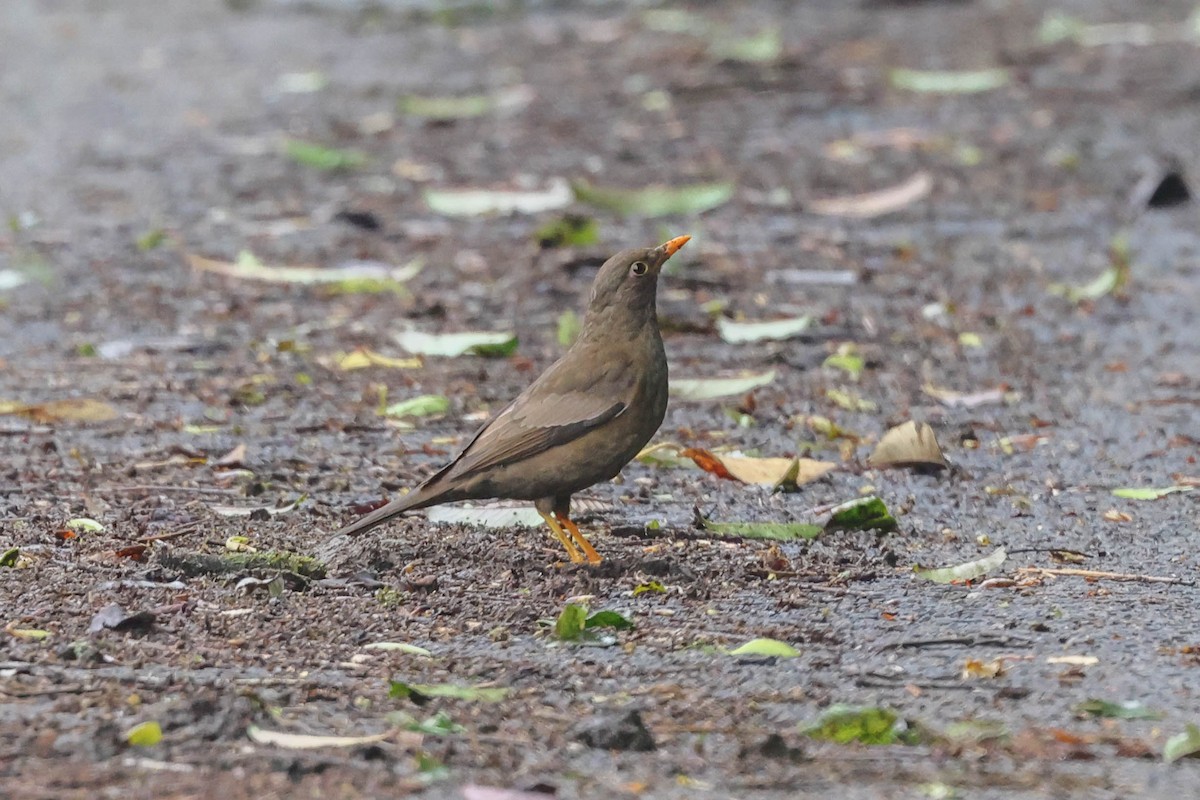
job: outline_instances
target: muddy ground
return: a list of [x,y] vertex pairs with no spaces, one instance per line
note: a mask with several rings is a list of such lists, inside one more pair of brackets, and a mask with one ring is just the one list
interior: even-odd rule
[[[1186,485],[1200,474],[1200,239],[1195,202],[1148,209],[1146,196],[1163,174],[1200,165],[1200,52],[1184,26],[1192,4],[985,2],[699,4],[681,18],[612,3],[487,7],[270,2],[93,4],[19,2],[0,16],[0,250],[6,281],[0,325],[0,400],[34,404],[88,397],[117,409],[115,419],[71,422],[49,412],[3,416],[0,549],[21,548],[14,568],[0,568],[0,794],[8,798],[497,796],[477,787],[504,787],[563,797],[1186,797],[1200,792],[1200,761],[1162,762],[1166,740],[1200,720],[1196,491],[1145,501],[1113,497],[1112,488]],[[659,296],[674,377],[702,377],[775,368],[776,381],[754,393],[750,428],[726,412],[746,399],[673,404],[657,441],[837,460],[839,470],[793,494],[774,494],[693,470],[632,463],[619,482],[595,487],[581,520],[608,561],[596,568],[569,565],[542,530],[430,525],[420,513],[337,550],[322,581],[277,580],[271,570],[194,575],[178,559],[226,552],[234,535],[261,551],[318,552],[331,530],[426,475],[559,353],[557,318],[582,303],[597,263],[616,249],[694,234]],[[733,199],[706,213],[653,220],[572,205],[600,225],[596,244],[541,249],[532,234],[561,213],[447,219],[429,211],[422,188],[543,186],[558,176],[617,187],[732,180]],[[822,521],[821,508],[874,490],[898,516],[897,532],[830,533],[810,544],[707,540],[692,519]],[[426,264],[401,295],[255,282],[195,269],[187,254],[229,262],[245,249],[269,265]],[[359,347],[402,358],[391,334],[408,324],[424,330],[515,329],[521,346],[511,358],[428,358],[420,368],[339,370],[332,357]],[[879,747],[808,740],[799,728],[833,703],[888,707],[934,737]],[[874,439],[907,418],[932,422],[953,468],[935,474],[863,468]],[[577,595],[635,622],[607,648],[556,643],[548,624]],[[892,85],[890,69],[1009,69],[1007,85],[969,95],[913,91]],[[812,313],[816,323],[798,340],[725,345],[703,304],[749,320]],[[924,171],[930,191],[872,219],[827,215],[818,202],[905,184]],[[396,112],[398,99],[411,94],[502,97],[491,113],[440,123]],[[912,568],[976,560],[1000,545],[1010,553],[989,587],[922,582]],[[381,383],[391,401],[429,392],[449,396],[451,411],[398,430],[376,414]],[[502,701],[389,698],[389,681],[506,688]],[[302,750],[251,741],[249,728],[347,737],[393,731],[380,742]],[[1118,262],[1123,238],[1133,268],[1124,292],[1074,301],[1050,292],[1053,284],[1086,285]],[[326,173],[286,157],[286,138],[357,150],[365,163]],[[1095,719],[1075,707],[1088,699],[1143,703],[1160,719]],[[927,384],[964,392],[1006,389],[1002,402],[951,408],[923,391]],[[1056,43],[1040,36],[1049,14],[1146,28],[1085,28]],[[726,652],[756,636],[791,642],[798,658],[738,658]],[[843,343],[855,342],[867,365],[858,382],[822,362]],[[723,52],[720,43],[776,29],[780,51]],[[862,439],[858,446],[812,433],[806,418],[823,415]],[[646,728],[636,736],[592,737],[633,710]],[[1030,571],[1039,567],[1130,574],[1134,581]],[[131,745],[130,728],[157,721],[160,743]],[[874,409],[847,411],[828,390],[855,392]],[[290,513],[226,516],[228,507],[288,506]],[[364,648],[377,641],[417,645],[432,656]],[[102,532],[60,533],[77,516],[102,522]],[[441,714],[438,732],[394,730]],[[93,622],[112,603],[134,618]]]

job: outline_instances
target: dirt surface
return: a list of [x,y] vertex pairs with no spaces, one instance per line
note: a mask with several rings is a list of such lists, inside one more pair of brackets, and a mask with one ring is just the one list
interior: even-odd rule
[[[1200,797],[1200,761],[1162,762],[1165,741],[1200,719],[1197,491],[1144,502],[1112,496],[1113,487],[1170,487],[1200,476],[1200,240],[1195,202],[1147,210],[1146,192],[1167,172],[1200,164],[1200,52],[1184,35],[1191,4],[984,2],[699,4],[684,21],[614,4],[506,10],[290,3],[64,2],[19,2],[0,17],[0,209],[0,268],[25,281],[2,292],[0,400],[30,403],[89,397],[117,409],[110,421],[64,421],[48,410],[0,419],[0,549],[21,548],[15,568],[0,568],[0,794],[8,798],[497,796],[477,787],[504,787],[563,797]],[[197,575],[188,558],[226,554],[235,535],[260,551],[318,552],[336,527],[426,475],[559,353],[557,318],[582,304],[596,265],[613,250],[693,234],[659,294],[674,378],[776,369],[776,380],[753,394],[752,427],[726,412],[747,399],[673,404],[657,441],[791,457],[803,447],[841,468],[796,493],[774,494],[698,471],[639,463],[586,494],[581,522],[608,560],[598,568],[569,565],[543,530],[431,525],[420,513],[336,550],[323,578],[304,581],[268,568]],[[583,247],[539,248],[532,233],[558,213],[446,219],[428,210],[422,188],[543,187],[558,176],[617,187],[732,180],[733,199],[701,215],[652,220],[571,206],[599,223],[600,241]],[[246,249],[268,265],[425,264],[404,293],[352,293],[227,277],[195,268],[188,254],[229,262]],[[898,515],[898,532],[829,533],[810,544],[706,540],[692,518],[823,522],[823,508],[874,491]],[[515,329],[521,349],[511,358],[427,358],[419,368],[337,369],[335,355],[360,347],[402,358],[392,334],[408,325],[424,330]],[[935,737],[880,747],[809,740],[799,729],[833,703],[888,707]],[[937,474],[863,468],[875,439],[907,418],[931,422],[953,467]],[[607,647],[557,643],[548,624],[574,596],[635,622]],[[890,83],[889,69],[1010,69],[1007,86],[965,95],[907,91]],[[723,344],[703,304],[752,320],[812,313],[814,326],[789,342]],[[821,214],[819,201],[902,185],[926,172],[930,192],[870,220]],[[411,94],[500,96],[498,109],[439,124],[395,111]],[[1046,13],[1097,23],[1146,22],[1137,43],[1040,40]],[[990,587],[922,582],[912,568],[976,560],[1001,545],[1010,553]],[[1050,292],[1053,284],[1086,285],[1113,265],[1115,239],[1127,240],[1133,274],[1123,293],[1076,302]],[[451,411],[398,429],[376,414],[382,384],[390,402],[428,392],[450,397]],[[322,172],[285,156],[287,138],[360,151],[367,160],[352,170]],[[389,681],[505,688],[501,701],[390,698]],[[343,737],[392,731],[380,742],[305,750],[251,741],[250,728]],[[758,63],[721,55],[720,42],[777,28],[781,52]],[[1095,719],[1074,709],[1089,698],[1138,702],[1163,713],[1158,720]],[[1000,403],[948,408],[923,388],[1004,390]],[[791,642],[798,658],[737,658],[726,651],[758,636]],[[822,362],[848,341],[867,364],[858,383]],[[862,441],[829,440],[809,430],[807,417],[825,416]],[[1045,574],[1030,567],[1158,576],[1168,582]],[[151,720],[162,727],[161,743],[134,747],[127,731]],[[967,663],[999,660],[998,677],[962,677]],[[854,392],[875,408],[848,412],[829,390]],[[228,508],[289,506],[287,513],[228,517]],[[60,533],[77,516],[100,521],[103,532]],[[365,648],[380,641],[417,645],[432,656]],[[396,730],[432,718],[440,732]],[[799,271],[849,275],[840,286]]]

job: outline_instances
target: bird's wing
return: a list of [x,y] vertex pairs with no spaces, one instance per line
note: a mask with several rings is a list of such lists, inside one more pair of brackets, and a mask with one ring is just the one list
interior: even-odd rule
[[627,403],[576,392],[539,396],[535,403],[513,403],[479,431],[457,459],[431,480],[464,478],[489,468],[509,464],[529,458],[556,446],[575,440],[586,432],[610,421],[625,410]]
[[564,364],[565,359],[554,365],[533,384],[480,430],[456,460],[429,480],[431,484],[444,479],[454,480],[464,478],[485,469],[526,459],[573,440],[624,412],[632,392],[632,373],[625,359],[611,359],[606,362],[587,361],[603,364],[592,370],[580,371],[578,359],[570,368]]

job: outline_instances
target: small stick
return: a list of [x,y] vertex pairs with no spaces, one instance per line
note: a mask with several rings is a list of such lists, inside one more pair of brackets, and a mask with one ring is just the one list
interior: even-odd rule
[[1173,584],[1189,586],[1194,586],[1195,582],[1171,577],[1112,572],[1073,568],[1058,568],[1024,567],[1018,570],[1019,572],[1058,576],[1075,576],[1087,578],[1106,579],[1121,581]]

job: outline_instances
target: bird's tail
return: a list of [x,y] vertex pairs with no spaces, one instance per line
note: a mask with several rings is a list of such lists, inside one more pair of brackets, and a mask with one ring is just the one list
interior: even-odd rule
[[334,537],[357,535],[370,530],[408,511],[419,509],[445,501],[446,492],[424,484],[406,495],[348,524],[335,533]]

